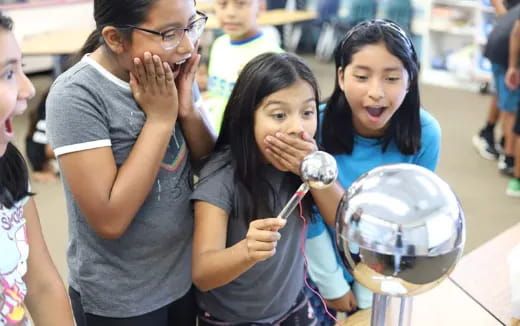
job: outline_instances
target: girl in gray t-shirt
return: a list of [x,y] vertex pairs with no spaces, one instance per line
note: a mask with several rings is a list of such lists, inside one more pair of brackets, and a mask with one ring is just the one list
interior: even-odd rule
[[196,309],[191,280],[191,250],[193,230],[193,212],[189,201],[193,180],[191,163],[207,156],[214,146],[214,136],[193,91],[195,70],[200,58],[197,53],[198,41],[208,16],[196,11],[194,0],[96,0],[93,5],[96,28],[83,47],[81,60],[56,79],[47,98],[47,133],[59,163],[63,177],[69,222],[69,244],[67,254],[71,302],[78,326],[135,325],[196,325]]
[[300,214],[296,211],[286,220],[274,218],[301,183],[299,169],[302,158],[318,148],[314,139],[318,126],[318,88],[313,74],[303,61],[295,55],[268,53],[256,57],[245,66],[236,83],[225,111],[220,135],[217,141],[216,150],[202,171],[200,181],[191,197],[195,208],[195,225],[193,251],[193,280],[198,289],[197,300],[200,308],[199,325],[272,324],[293,325],[297,320],[300,325],[311,325],[317,323],[303,291],[304,283],[304,260],[301,250],[305,236],[304,229],[310,215],[313,200],[327,221],[332,222],[342,189],[337,186],[322,190],[311,190],[312,196],[303,201]]

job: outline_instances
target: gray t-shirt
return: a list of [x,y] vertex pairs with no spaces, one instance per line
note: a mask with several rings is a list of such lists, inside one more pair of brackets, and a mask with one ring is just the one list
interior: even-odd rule
[[[123,236],[115,240],[104,240],[95,233],[84,217],[65,179],[64,184],[69,220],[69,241],[67,254],[70,285],[81,294],[84,312],[103,316],[120,318],[141,315],[162,307],[185,295],[191,286],[191,252],[193,228],[193,214],[189,199],[193,188],[188,148],[180,128],[176,126],[156,180],[152,189]],[[86,55],[82,60],[59,77],[54,83],[47,100],[47,129],[49,140],[57,156],[73,152],[103,147],[111,147],[117,165],[121,166],[129,155],[145,122],[145,116],[134,100],[128,83],[117,78]]]
[[[295,303],[298,295],[303,290],[304,282],[303,278],[304,272],[303,257],[301,251],[301,240],[303,228],[303,224],[297,207],[288,219],[285,227],[280,230],[281,238],[278,242],[276,255],[255,265],[230,283],[218,288],[205,292],[197,292],[197,301],[202,310],[225,322],[238,323],[252,322],[263,323],[273,323],[287,313]],[[215,154],[202,169],[200,180],[191,198],[195,200],[205,201],[221,208],[229,214],[227,233],[226,247],[230,247],[244,239],[247,233],[249,224],[243,216],[236,217],[233,210],[235,194],[234,170],[230,164],[226,164],[223,168],[219,168],[229,160],[229,152]],[[278,199],[275,205],[275,214],[262,215],[259,217],[272,217],[280,211],[296,189],[288,189],[285,177],[287,174],[268,166],[264,175],[265,180],[269,180]]]
[[496,23],[489,35],[487,41],[484,51],[484,56],[488,58],[492,63],[499,64],[506,68],[509,63],[509,43],[511,33],[516,21],[520,19],[520,3],[515,6],[507,11],[509,12],[498,18]]

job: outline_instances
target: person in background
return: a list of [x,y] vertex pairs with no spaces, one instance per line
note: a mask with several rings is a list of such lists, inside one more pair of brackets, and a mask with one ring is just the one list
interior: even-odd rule
[[210,51],[208,74],[208,93],[207,106],[213,127],[219,132],[222,123],[222,119],[226,104],[241,70],[250,60],[260,54],[268,52],[283,52],[276,41],[266,36],[261,30],[257,21],[258,16],[265,10],[266,0],[215,0],[215,13],[224,34],[215,40]]

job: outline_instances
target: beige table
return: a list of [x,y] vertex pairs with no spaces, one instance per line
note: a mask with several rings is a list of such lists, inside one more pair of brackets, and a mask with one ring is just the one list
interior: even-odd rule
[[453,280],[507,326],[511,321],[511,300],[509,267],[507,258],[513,247],[520,243],[520,222],[479,247],[463,257],[459,262],[452,274]]
[[[411,325],[430,326],[492,326],[503,325],[499,321],[483,308],[462,290],[450,279],[447,279],[435,288],[427,292],[414,297],[412,315]],[[360,311],[344,320],[339,321],[340,326],[370,326],[370,310]]]
[[[21,41],[21,50],[24,55],[62,55],[74,53],[80,49],[93,29],[83,28],[81,29],[67,29],[51,31],[31,36],[26,38]],[[316,19],[316,13],[311,11],[289,11],[281,9],[265,11],[259,18],[259,24],[264,25],[278,25],[289,24]],[[218,28],[218,23],[214,15],[210,14],[206,27],[207,31]]]

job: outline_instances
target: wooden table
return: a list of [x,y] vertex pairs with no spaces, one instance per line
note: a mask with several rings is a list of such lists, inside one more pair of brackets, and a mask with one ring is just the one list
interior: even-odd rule
[[[448,278],[435,288],[429,291],[414,297],[412,312],[412,316],[411,325],[430,326],[464,326],[468,325],[489,326],[503,325],[469,296],[452,281]],[[344,320],[339,321],[340,326],[370,326],[371,309],[358,312]]]
[[214,7],[215,5],[214,0],[207,0],[203,1],[199,0],[196,3],[196,9],[205,13],[212,12],[214,11]]
[[[80,29],[67,29],[51,31],[31,36],[26,38],[21,41],[21,50],[24,55],[64,55],[73,53],[80,49],[93,29],[84,28]],[[259,25],[277,25],[290,24],[310,20],[316,18],[316,13],[311,11],[289,11],[281,9],[265,11],[258,19]],[[213,14],[208,14],[208,21],[206,27],[207,30],[218,29],[218,22]]]
[[520,243],[520,222],[479,247],[463,257],[459,262],[452,274],[453,280],[463,288],[474,298],[506,325],[509,325],[511,321],[511,297],[510,286],[509,265],[507,258],[513,247]]

